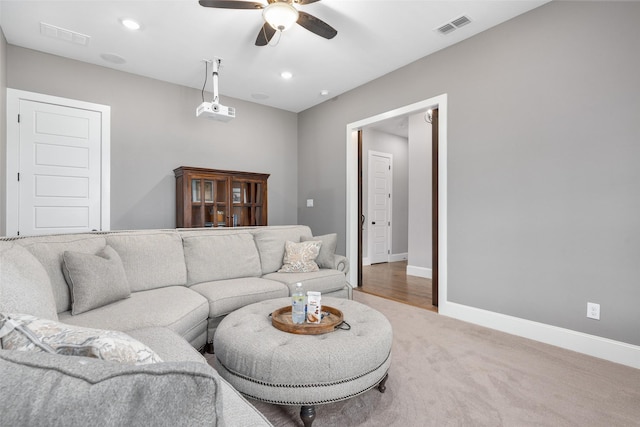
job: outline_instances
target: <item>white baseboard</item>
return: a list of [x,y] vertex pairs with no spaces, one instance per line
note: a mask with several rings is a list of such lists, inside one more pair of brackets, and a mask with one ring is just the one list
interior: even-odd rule
[[398,253],[396,254],[390,254],[389,257],[389,262],[396,262],[403,261],[407,260],[408,256],[408,253]]
[[439,314],[465,321],[515,335],[607,360],[640,369],[640,346],[630,344],[541,323],[451,302],[441,302],[438,308]]
[[365,266],[370,266],[371,264],[370,259],[367,257],[363,257],[362,260],[362,265]]
[[428,268],[414,266],[408,265],[406,269],[406,273],[407,275],[420,277],[430,279],[432,278],[432,269]]

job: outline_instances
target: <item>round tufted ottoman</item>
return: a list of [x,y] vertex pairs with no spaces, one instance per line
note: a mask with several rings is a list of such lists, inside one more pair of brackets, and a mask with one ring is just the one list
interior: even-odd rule
[[275,404],[301,406],[301,418],[306,427],[310,427],[315,417],[315,406],[351,398],[377,386],[383,392],[391,357],[392,333],[391,325],[383,315],[370,307],[351,300],[324,297],[321,304],[340,309],[351,330],[340,330],[320,335],[302,335],[287,333],[273,327],[268,314],[291,303],[289,298],[275,299],[249,305],[228,315],[218,326],[214,338],[217,371],[242,394],[253,399]]

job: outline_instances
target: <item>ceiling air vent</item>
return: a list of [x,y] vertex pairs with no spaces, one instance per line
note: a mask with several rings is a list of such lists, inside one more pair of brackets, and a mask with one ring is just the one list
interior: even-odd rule
[[43,36],[54,38],[83,46],[86,46],[90,40],[90,36],[79,33],[42,22],[40,24],[40,31]]
[[456,28],[455,26],[449,23],[438,28],[437,31],[441,33],[442,34],[447,34],[455,30]]
[[461,16],[439,27],[434,31],[436,31],[443,35],[449,34],[459,28],[472,22],[467,16]]

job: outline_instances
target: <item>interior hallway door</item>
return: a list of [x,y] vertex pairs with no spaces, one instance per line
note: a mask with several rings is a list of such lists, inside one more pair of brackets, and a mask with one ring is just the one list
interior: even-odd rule
[[74,106],[22,98],[17,100],[18,107],[16,140],[10,143],[17,146],[17,175],[17,230],[16,234],[25,235],[78,232],[104,229],[103,204],[107,195],[103,194],[104,179],[109,179],[109,174],[103,174],[103,112]]
[[369,151],[369,188],[368,196],[369,214],[369,256],[371,264],[386,262],[389,260],[390,246],[389,241],[391,230],[391,167],[392,159],[391,154]]

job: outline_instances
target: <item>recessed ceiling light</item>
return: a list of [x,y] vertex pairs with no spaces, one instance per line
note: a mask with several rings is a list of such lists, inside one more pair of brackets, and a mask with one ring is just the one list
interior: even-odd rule
[[329,90],[325,89],[324,89],[320,91],[320,95],[323,96],[328,96],[329,94]]
[[283,71],[281,74],[281,76],[282,78],[287,80],[292,78],[293,76],[293,74],[291,72],[287,71]]
[[141,25],[137,22],[135,20],[129,19],[122,19],[121,21],[122,25],[131,30],[139,30],[141,27]]

